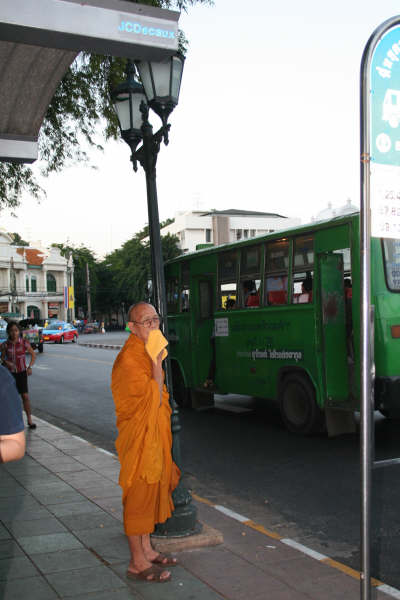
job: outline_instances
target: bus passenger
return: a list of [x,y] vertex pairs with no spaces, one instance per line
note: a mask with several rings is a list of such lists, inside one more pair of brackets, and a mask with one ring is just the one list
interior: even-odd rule
[[259,292],[256,288],[255,281],[253,280],[247,280],[243,282],[244,306],[247,307],[258,307],[260,303],[259,296]]
[[228,296],[228,297],[225,302],[225,308],[226,310],[230,310],[234,308],[235,306],[235,299]]
[[298,303],[307,303],[311,302],[312,298],[312,277],[310,272],[308,272],[306,276],[306,278],[302,283],[302,291],[299,297],[298,298]]

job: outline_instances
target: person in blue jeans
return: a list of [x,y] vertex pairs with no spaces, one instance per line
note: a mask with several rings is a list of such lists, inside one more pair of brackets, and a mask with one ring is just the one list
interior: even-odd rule
[[5,367],[0,365],[0,463],[4,463],[22,458],[25,453],[25,436],[21,402],[14,379],[10,372]]

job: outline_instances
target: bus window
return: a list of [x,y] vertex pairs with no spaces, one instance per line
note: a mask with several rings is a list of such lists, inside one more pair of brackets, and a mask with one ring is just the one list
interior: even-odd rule
[[241,256],[240,285],[241,297],[241,307],[248,308],[258,307],[260,304],[260,284],[261,245],[242,248]]
[[166,282],[167,306],[168,313],[174,314],[179,312],[179,291],[178,280],[174,278],[175,279],[167,279]]
[[386,281],[389,290],[398,292],[400,289],[400,240],[387,238],[382,240],[383,246]]
[[180,312],[188,312],[190,308],[190,268],[189,263],[182,263],[181,277],[180,298]]
[[265,286],[266,296],[266,303],[269,305],[282,305],[287,303],[288,272],[289,262],[289,243],[287,239],[283,239],[267,244],[266,250],[266,282]]
[[223,254],[219,257],[218,280],[218,308],[228,310],[233,309],[237,307],[237,252],[228,252]]
[[292,303],[297,304],[306,304],[312,302],[313,292],[313,277],[314,254],[314,241],[312,236],[303,236],[294,239],[294,252],[293,269],[292,292]]

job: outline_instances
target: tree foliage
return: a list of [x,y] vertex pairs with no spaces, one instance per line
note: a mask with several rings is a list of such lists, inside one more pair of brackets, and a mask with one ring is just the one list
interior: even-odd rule
[[11,245],[16,246],[25,246],[25,247],[29,246],[29,242],[25,241],[17,232],[10,233],[10,236],[11,234],[13,240],[11,244]]
[[[71,163],[90,160],[84,146],[101,149],[105,140],[118,137],[117,121],[113,111],[109,92],[125,78],[125,68],[126,60],[117,57],[86,53],[81,53],[67,71],[51,101],[41,129],[39,140],[39,152],[43,176],[53,172],[58,172]],[[26,191],[35,198],[43,197],[45,192],[40,186],[32,169],[24,164],[0,163],[0,210],[5,207],[16,208],[19,204],[22,192]],[[185,10],[198,3],[212,4],[214,0],[141,0],[140,3],[162,8]],[[181,46],[187,42],[181,33]],[[136,0],[127,0],[136,4]]]
[[[76,247],[72,245],[56,243],[52,245],[60,249],[62,256],[67,258],[72,257],[74,265],[75,309],[77,315],[80,307],[87,316],[87,297],[86,264],[89,265],[92,314],[98,318],[115,313],[121,315],[126,312],[130,305],[147,297],[147,285],[151,277],[151,258],[149,241],[143,242],[147,234],[147,226],[132,238],[123,244],[121,248],[115,250],[109,254],[101,261],[97,260],[93,252],[85,246]],[[161,238],[164,261],[174,258],[181,253],[178,245],[179,239],[175,236],[168,234]]]

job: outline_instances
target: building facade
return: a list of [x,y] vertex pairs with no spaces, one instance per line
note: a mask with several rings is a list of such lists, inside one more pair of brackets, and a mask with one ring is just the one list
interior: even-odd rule
[[290,218],[278,214],[234,209],[207,212],[199,210],[180,212],[175,215],[174,222],[162,228],[161,235],[169,234],[178,236],[180,248],[185,252],[190,252],[208,245],[218,245],[252,237],[300,225],[301,221],[299,218]]
[[74,316],[74,297],[70,299],[71,309],[65,308],[64,289],[73,287],[73,263],[62,256],[59,249],[53,247],[45,248],[38,244],[33,247],[16,246],[12,245],[12,236],[0,228],[0,315],[13,315],[25,318],[31,317],[39,319],[56,318],[63,320],[72,320]]

